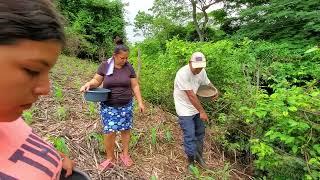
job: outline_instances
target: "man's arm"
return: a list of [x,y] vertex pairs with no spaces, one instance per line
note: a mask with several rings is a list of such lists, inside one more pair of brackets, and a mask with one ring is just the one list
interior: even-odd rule
[[198,98],[194,92],[192,91],[194,90],[185,90],[186,93],[192,105],[198,110],[200,114],[200,118],[205,121],[208,121],[208,117]]

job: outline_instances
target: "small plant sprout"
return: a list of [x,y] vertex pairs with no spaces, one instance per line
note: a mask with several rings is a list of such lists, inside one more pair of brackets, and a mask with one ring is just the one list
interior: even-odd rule
[[66,120],[66,119],[68,115],[68,110],[63,106],[59,106],[56,110],[55,115],[57,119],[61,121]]
[[55,84],[54,87],[54,97],[56,101],[61,102],[63,101],[63,92],[61,87],[57,84]]
[[69,155],[69,150],[65,140],[65,138],[61,137],[52,137],[50,138],[49,138],[53,144],[56,149],[61,152],[67,155]]
[[173,141],[173,137],[172,132],[168,129],[166,129],[165,134],[165,140],[170,143]]
[[33,122],[33,110],[26,110],[28,111],[24,111],[22,115],[23,118],[28,125],[32,124]]
[[93,132],[88,135],[89,140],[94,141],[96,141],[98,144],[98,148],[100,152],[105,152],[105,148],[103,140],[104,140],[103,135],[99,133]]
[[153,127],[151,130],[151,143],[152,145],[156,145],[157,143],[157,131],[156,127]]

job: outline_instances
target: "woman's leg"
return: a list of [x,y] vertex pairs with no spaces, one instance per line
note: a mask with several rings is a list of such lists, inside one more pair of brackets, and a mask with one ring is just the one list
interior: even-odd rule
[[104,135],[104,140],[106,152],[106,156],[107,160],[109,160],[113,162],[115,161],[115,157],[114,153],[115,143],[116,133],[114,132],[109,133]]
[[130,130],[123,130],[125,131],[121,131],[121,137],[123,148],[123,155],[125,156],[129,156],[129,151],[130,135]]
[[103,127],[104,133],[104,142],[106,153],[106,159],[113,162],[115,161],[115,157],[114,153],[115,145],[116,133],[111,131],[112,129],[112,127],[108,124],[112,122],[113,122],[114,117],[112,116],[110,112],[112,112],[114,108],[110,106],[108,106],[103,103],[101,103],[101,110],[100,108],[101,119]]
[[126,167],[129,167],[133,165],[133,161],[130,156],[129,154],[129,150],[130,134],[130,130],[123,130],[125,131],[121,131],[121,135],[123,147],[123,152],[124,153],[120,154],[120,157],[122,161]]
[[121,159],[125,166],[129,167],[133,165],[133,162],[129,154],[130,133],[130,129],[132,129],[132,119],[133,111],[132,113],[133,107],[133,105],[131,101],[127,106],[122,109],[123,110],[121,113],[124,117],[125,120],[122,125],[121,129],[124,129],[122,130],[121,131],[121,137],[123,148],[123,152],[120,156]]

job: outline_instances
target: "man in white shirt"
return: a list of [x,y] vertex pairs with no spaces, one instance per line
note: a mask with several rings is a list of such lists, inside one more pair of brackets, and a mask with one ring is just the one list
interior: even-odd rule
[[[188,65],[186,65],[179,70],[176,75],[174,83],[174,94],[173,92],[175,106],[177,114],[179,118],[179,123],[183,131],[184,139],[184,148],[188,158],[189,168],[191,164],[194,165],[194,161],[198,162],[200,166],[204,168],[208,168],[202,157],[203,147],[203,142],[205,134],[205,125],[204,121],[208,121],[208,116],[205,111],[200,102],[196,94],[200,85],[208,85],[213,86],[208,78],[205,70],[206,64],[206,60],[204,55],[200,52],[193,53]],[[214,100],[219,96],[217,95],[212,99]]]

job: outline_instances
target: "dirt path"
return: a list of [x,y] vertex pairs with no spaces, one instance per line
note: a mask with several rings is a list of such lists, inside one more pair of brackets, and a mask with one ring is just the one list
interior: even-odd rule
[[[101,130],[100,121],[97,104],[89,104],[83,100],[82,96],[79,92],[80,85],[88,80],[95,71],[96,66],[84,61],[66,57],[63,57],[52,73],[53,83],[56,88],[50,96],[44,97],[33,107],[33,121],[32,126],[37,133],[46,139],[52,142],[59,140],[65,140],[67,146],[71,157],[76,160],[78,167],[88,173],[92,179],[181,179],[246,179],[241,173],[236,171],[224,158],[222,154],[214,150],[210,141],[211,131],[207,133],[205,148],[205,156],[209,163],[215,169],[212,171],[200,171],[198,175],[193,176],[186,172],[186,162],[182,144],[182,135],[176,117],[160,109],[149,104],[148,111],[144,114],[135,113],[133,134],[131,144],[131,153],[135,163],[133,167],[126,169],[119,165],[111,170],[100,172],[97,169],[97,165],[105,158],[101,148]],[[117,140],[117,156],[121,149],[121,143]],[[61,89],[62,95],[58,94]]]

